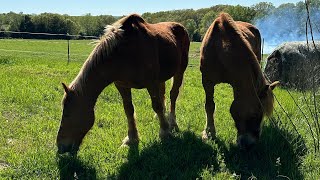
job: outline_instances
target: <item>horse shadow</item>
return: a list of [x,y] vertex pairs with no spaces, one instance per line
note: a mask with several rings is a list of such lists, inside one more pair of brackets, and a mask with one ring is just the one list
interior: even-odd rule
[[130,147],[128,154],[128,161],[121,166],[117,175],[109,176],[108,179],[195,179],[199,177],[203,169],[208,168],[214,170],[218,170],[217,156],[217,152],[210,145],[203,142],[201,138],[196,136],[194,133],[188,131],[186,132],[180,133],[176,136],[167,140],[153,143],[148,147],[144,148],[140,153],[137,146]]
[[303,179],[303,176],[298,166],[301,164],[300,157],[306,154],[306,147],[305,143],[301,137],[297,136],[285,129],[279,129],[278,127],[271,125],[263,127],[261,138],[256,146],[248,151],[241,150],[234,144],[227,145],[219,139],[217,139],[217,143],[221,149],[221,150],[224,155],[225,164],[227,169],[240,179]]
[[299,169],[300,159],[299,157],[304,155],[306,151],[306,147],[302,138],[298,138],[288,131],[270,125],[264,126],[260,141],[254,148],[249,151],[240,150],[235,144],[227,144],[218,137],[210,143],[204,143],[201,138],[190,132],[185,132],[179,137],[175,137],[167,141],[154,143],[139,152],[138,147],[130,147],[128,154],[128,161],[120,167],[118,175],[109,176],[108,179],[196,179],[201,177],[201,173],[206,169],[214,176],[215,173],[227,170],[235,179],[279,179],[283,178],[298,179],[303,179],[303,175]]
[[[129,147],[127,161],[120,166],[116,173],[107,177],[107,179],[195,179],[200,178],[205,169],[213,176],[216,173],[223,171],[230,173],[237,179],[304,179],[299,167],[300,163],[299,157],[303,156],[306,151],[306,147],[302,138],[296,136],[287,130],[281,129],[272,125],[264,126],[259,143],[253,148],[248,151],[241,150],[233,143],[228,144],[218,137],[214,140],[205,143],[200,137],[189,131],[178,133],[176,136],[164,141],[155,142],[148,145],[139,151],[138,145]],[[62,156],[58,158],[58,165],[60,173],[60,179],[97,179],[95,168],[83,162],[76,157],[68,156]]]
[[85,163],[76,157],[75,156],[63,155],[57,155],[57,162],[59,170],[60,175],[60,179],[66,180],[73,179],[93,179],[93,180],[97,179],[96,174],[96,169],[93,167]]

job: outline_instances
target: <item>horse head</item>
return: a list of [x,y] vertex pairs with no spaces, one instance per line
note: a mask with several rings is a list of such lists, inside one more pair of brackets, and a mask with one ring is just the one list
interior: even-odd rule
[[273,110],[273,105],[274,99],[272,90],[280,83],[277,81],[270,84],[265,85],[261,91],[257,93],[258,98],[247,99],[241,100],[235,100],[231,107],[231,112],[233,119],[234,117],[235,122],[238,132],[237,142],[238,146],[242,149],[248,149],[252,147],[259,139],[261,131],[261,123],[265,115],[270,116]]
[[93,108],[89,106],[84,97],[82,97],[62,83],[64,88],[65,92],[62,102],[63,113],[59,131],[58,132],[57,140],[58,152],[60,154],[67,152],[73,153],[77,152],[82,141],[87,132],[91,129],[94,121],[94,112]]

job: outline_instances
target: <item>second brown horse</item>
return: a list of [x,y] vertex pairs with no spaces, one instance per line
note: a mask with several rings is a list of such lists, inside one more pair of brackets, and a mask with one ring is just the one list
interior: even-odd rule
[[202,73],[202,82],[206,95],[206,100],[205,107],[207,118],[206,127],[203,133],[203,139],[210,137],[214,137],[216,132],[214,124],[214,118],[215,104],[213,98],[215,85],[221,83],[229,83],[233,88],[234,96],[234,100],[231,106],[230,111],[235,123],[238,133],[237,144],[242,148],[246,148],[251,146],[259,139],[261,123],[264,115],[271,115],[273,108],[273,95],[272,91],[278,82],[269,84],[264,77],[259,64],[261,59],[260,50],[261,41],[259,32],[255,27],[248,23],[234,21],[230,15],[226,13],[222,13],[212,24],[207,31],[202,43],[201,52],[201,65],[200,69]]

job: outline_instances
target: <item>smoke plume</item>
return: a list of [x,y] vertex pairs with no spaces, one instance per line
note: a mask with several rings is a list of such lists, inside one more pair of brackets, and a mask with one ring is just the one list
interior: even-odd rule
[[[264,45],[263,49],[265,54],[270,54],[276,47],[285,42],[294,41],[306,41],[306,27],[307,15],[306,10],[297,7],[289,8],[290,7],[284,8],[279,8],[274,9],[265,16],[259,19],[256,19],[254,23],[260,31],[261,34],[264,39]],[[320,40],[320,10],[317,8],[310,8],[310,17],[312,25],[313,33],[315,40]],[[308,37],[309,43],[311,40],[310,29],[308,25]]]

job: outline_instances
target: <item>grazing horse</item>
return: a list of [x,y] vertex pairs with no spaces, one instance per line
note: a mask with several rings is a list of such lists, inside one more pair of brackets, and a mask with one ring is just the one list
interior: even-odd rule
[[[175,118],[175,111],[176,101],[183,79],[183,75],[188,63],[188,54],[190,42],[186,30],[182,25],[172,22],[165,22],[154,24],[147,23],[143,18],[136,14],[132,14],[119,20],[112,25],[106,27],[105,33],[100,39],[92,52],[83,65],[78,75],[69,86],[63,85],[65,92],[62,102],[63,110],[62,118],[60,128],[57,137],[58,153],[71,152],[77,152],[84,137],[94,124],[94,108],[97,98],[104,88],[112,83],[114,83],[122,98],[125,112],[128,122],[128,136],[124,139],[123,144],[127,145],[139,142],[138,132],[136,126],[134,114],[134,107],[132,103],[131,88],[146,88],[152,100],[152,108],[156,113],[160,121],[160,137],[165,138],[171,135],[170,130],[174,128],[179,130]],[[173,76],[173,84],[170,93],[170,98],[171,102],[170,107],[169,124],[165,117],[165,81],[171,78]]]
[[[234,21],[230,15],[226,13],[222,13],[215,20],[209,28],[203,40],[201,48],[201,60],[200,69],[202,73],[202,83],[205,91],[206,97],[205,107],[207,119],[206,126],[202,135],[203,139],[215,136],[214,116],[215,106],[213,98],[215,85],[221,83],[228,83],[233,87],[234,99],[230,109],[231,114],[235,122],[236,127],[238,131],[238,135],[237,142],[240,148],[246,148],[251,146],[259,139],[260,131],[260,125],[264,115],[271,115],[273,108],[273,95],[272,91],[278,82],[269,84],[263,75],[259,63],[258,55],[260,52],[256,51],[253,46],[259,47],[251,42],[260,42],[260,40],[254,40],[254,38],[260,38],[260,36],[256,37],[245,36],[251,32],[244,25],[248,25],[248,23],[239,23]],[[251,29],[255,29],[251,24]]]

